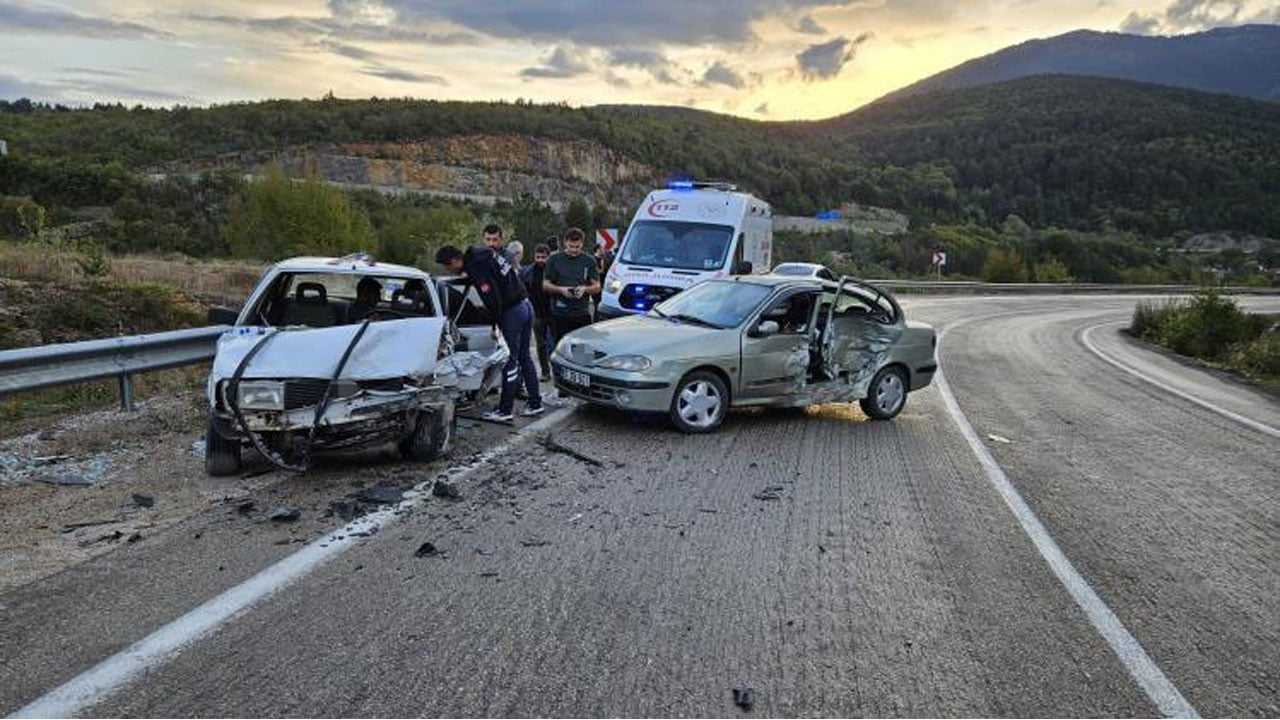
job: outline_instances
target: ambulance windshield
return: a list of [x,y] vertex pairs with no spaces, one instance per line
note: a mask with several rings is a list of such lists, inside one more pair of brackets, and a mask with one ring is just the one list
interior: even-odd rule
[[627,232],[621,259],[625,263],[677,269],[705,271],[723,269],[734,232],[731,226],[677,221],[640,221],[631,225]]

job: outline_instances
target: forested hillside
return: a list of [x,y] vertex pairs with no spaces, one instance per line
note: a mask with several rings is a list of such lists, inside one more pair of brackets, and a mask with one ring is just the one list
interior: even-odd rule
[[459,134],[511,134],[589,140],[673,174],[731,179],[767,197],[782,213],[807,214],[851,200],[901,210],[920,220],[997,224],[1013,212],[1033,225],[1093,229],[1114,227],[1151,235],[1225,229],[1280,236],[1280,105],[1123,81],[1051,76],[904,98],[820,122],[763,123],[693,110],[626,106],[579,108],[552,105],[332,99],[249,103],[206,108],[69,110],[0,102],[0,136],[9,141],[10,157],[0,165],[0,195],[30,195],[49,205],[109,204],[140,170],[167,161],[207,158],[234,151],[269,150],[316,143],[406,139]]

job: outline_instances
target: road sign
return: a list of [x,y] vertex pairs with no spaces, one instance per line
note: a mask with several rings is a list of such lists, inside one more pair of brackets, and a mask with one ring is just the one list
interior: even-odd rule
[[932,265],[940,268],[946,265],[947,259],[946,251],[939,249],[933,251],[932,261]]
[[600,229],[596,231],[596,241],[597,247],[603,248],[604,250],[612,252],[616,250],[618,231],[617,227],[608,229]]

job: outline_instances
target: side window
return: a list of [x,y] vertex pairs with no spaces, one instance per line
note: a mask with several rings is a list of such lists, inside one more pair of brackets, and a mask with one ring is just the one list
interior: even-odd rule
[[738,236],[736,247],[731,267],[731,269],[736,269],[744,259],[745,253],[746,238],[745,233],[740,232]]
[[803,335],[808,333],[811,320],[814,301],[817,297],[817,293],[801,292],[777,299],[761,316],[761,320],[773,320],[779,324],[779,334],[792,335]]

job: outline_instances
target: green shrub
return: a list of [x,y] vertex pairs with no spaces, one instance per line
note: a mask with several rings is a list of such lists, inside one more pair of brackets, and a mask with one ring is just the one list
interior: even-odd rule
[[253,182],[242,196],[235,197],[230,205],[226,235],[230,249],[238,257],[273,260],[302,255],[341,256],[352,252],[376,250],[376,238],[367,214],[340,190],[327,185],[316,175],[295,183],[277,167],[270,170],[263,179]]
[[1142,338],[1151,338],[1162,325],[1173,315],[1186,307],[1187,303],[1182,301],[1166,299],[1158,301],[1140,301],[1137,305],[1134,312],[1129,330],[1132,335]]
[[994,283],[1010,283],[1025,282],[1027,278],[1022,258],[1016,248],[1006,251],[999,248],[992,248],[988,250],[982,273],[984,280]]
[[1245,374],[1263,378],[1280,378],[1280,332],[1268,332],[1251,341],[1245,342],[1236,346],[1227,361],[1228,366]]
[[1234,343],[1252,340],[1260,331],[1255,322],[1250,320],[1234,300],[1210,289],[1199,293],[1184,307],[1170,314],[1157,328],[1154,336],[1157,342],[1181,354],[1208,360],[1221,360]]

